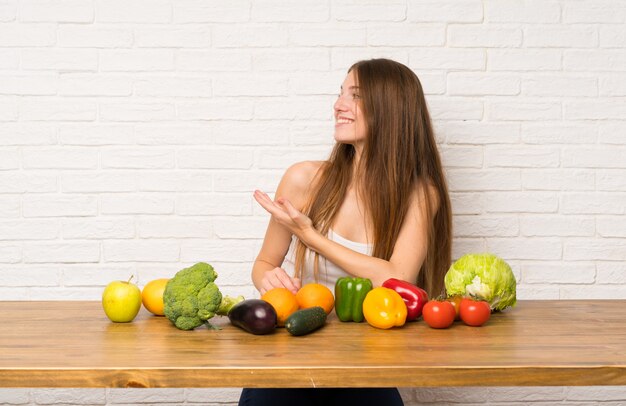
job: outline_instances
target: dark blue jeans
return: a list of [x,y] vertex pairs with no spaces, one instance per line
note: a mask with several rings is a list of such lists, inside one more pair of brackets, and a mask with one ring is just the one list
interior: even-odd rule
[[264,405],[279,406],[307,406],[322,405],[327,406],[338,405],[343,406],[350,405],[369,406],[367,405],[400,406],[404,405],[397,388],[315,388],[255,389],[243,388],[239,402],[239,406],[260,406]]

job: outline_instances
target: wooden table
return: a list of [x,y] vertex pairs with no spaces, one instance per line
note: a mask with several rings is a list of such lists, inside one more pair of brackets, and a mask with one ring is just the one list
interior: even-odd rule
[[204,327],[191,331],[179,331],[167,319],[150,315],[143,309],[133,323],[112,323],[105,316],[99,302],[0,302],[0,387],[256,387],[471,386],[626,385],[626,300],[588,301],[520,301],[517,307],[494,315],[484,327],[474,328],[457,323],[447,330],[430,329],[422,320],[397,329],[378,330],[365,323],[342,323],[330,316],[326,326],[309,336],[292,337],[283,328],[266,337],[252,335],[230,325],[227,318],[217,318],[223,330],[209,330]]

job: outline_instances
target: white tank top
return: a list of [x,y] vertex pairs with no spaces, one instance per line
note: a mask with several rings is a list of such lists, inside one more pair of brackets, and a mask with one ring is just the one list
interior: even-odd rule
[[[304,270],[304,279],[301,281],[302,285],[309,283],[319,283],[324,285],[334,292],[335,283],[340,277],[353,276],[342,269],[335,264],[321,256],[319,257],[318,280],[316,281],[313,274],[314,253],[309,252],[305,261]],[[330,230],[328,236],[329,239],[337,243],[362,254],[371,256],[373,245],[351,241],[337,234]],[[281,267],[285,270],[288,275],[293,276],[295,273],[295,251],[297,238],[293,236],[287,253]]]

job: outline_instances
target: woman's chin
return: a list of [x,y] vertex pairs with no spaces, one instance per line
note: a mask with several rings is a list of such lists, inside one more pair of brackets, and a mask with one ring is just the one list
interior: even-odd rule
[[353,133],[352,134],[348,134],[344,131],[339,130],[335,130],[334,134],[334,138],[336,142],[341,143],[345,143],[349,144],[353,143],[355,137]]
[[357,131],[360,129],[355,128],[351,125],[344,124],[335,127],[334,136],[335,141],[339,143],[349,144],[354,145],[365,140],[366,136],[365,131]]
[[335,132],[334,136],[334,140],[338,143],[345,144],[355,145],[360,142],[359,141],[354,135],[355,134],[350,134],[348,135]]
[[345,144],[352,144],[354,143],[353,140],[347,139],[344,137],[339,137],[335,136],[334,138],[336,142],[336,143]]

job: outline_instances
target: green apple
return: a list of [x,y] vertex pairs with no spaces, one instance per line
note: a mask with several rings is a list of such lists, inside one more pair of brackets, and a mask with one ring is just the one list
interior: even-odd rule
[[105,289],[102,296],[102,306],[108,318],[114,322],[131,322],[139,312],[142,301],[140,289],[135,285],[131,283],[132,275],[128,281],[115,281],[108,284]]

